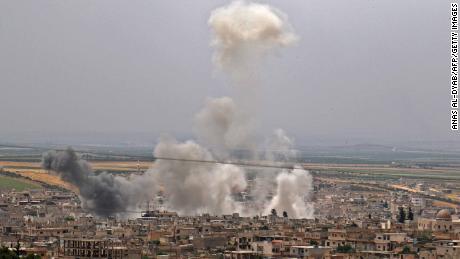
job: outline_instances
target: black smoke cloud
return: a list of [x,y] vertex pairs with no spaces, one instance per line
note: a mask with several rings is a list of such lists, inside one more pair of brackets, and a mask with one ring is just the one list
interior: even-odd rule
[[148,198],[153,193],[152,186],[150,185],[148,177],[144,175],[134,175],[129,179],[104,172],[99,174],[95,174],[87,161],[83,160],[77,155],[73,149],[69,148],[67,150],[61,151],[49,151],[43,155],[42,163],[43,169],[55,171],[62,179],[75,185],[79,190],[79,194],[84,207],[98,215],[103,216],[107,216],[125,212],[140,202]]

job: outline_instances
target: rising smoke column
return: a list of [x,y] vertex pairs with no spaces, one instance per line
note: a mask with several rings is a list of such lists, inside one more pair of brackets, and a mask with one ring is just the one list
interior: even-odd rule
[[287,16],[277,9],[267,5],[242,1],[235,1],[230,4],[216,9],[211,14],[208,22],[213,34],[211,45],[215,51],[213,57],[213,61],[217,68],[226,73],[230,78],[236,92],[234,99],[238,109],[238,114],[246,117],[242,121],[248,121],[252,128],[254,128],[254,123],[253,119],[258,107],[257,102],[257,95],[260,94],[259,68],[264,58],[278,49],[289,46],[296,42],[297,37],[293,32],[292,27],[288,21]]
[[[311,178],[306,171],[298,169],[279,172],[265,169],[259,169],[256,191],[262,194],[256,201],[264,205],[255,211],[244,211],[234,196],[247,188],[246,173],[240,166],[192,162],[190,160],[231,159],[232,149],[244,148],[256,151],[258,144],[255,138],[254,111],[256,96],[257,77],[256,72],[262,58],[274,50],[290,45],[297,39],[283,13],[267,5],[237,1],[213,11],[208,22],[213,32],[212,45],[215,49],[214,62],[223,71],[229,75],[238,92],[236,97],[209,98],[205,106],[195,117],[195,128],[199,143],[192,141],[179,142],[171,138],[163,138],[155,148],[154,156],[158,158],[165,157],[188,160],[190,161],[166,160],[158,159],[155,164],[145,175],[128,178],[118,177],[105,173],[96,175],[92,171],[88,163],[82,160],[71,150],[47,153],[43,159],[43,168],[55,171],[65,180],[77,186],[85,206],[99,215],[112,215],[126,210],[141,202],[154,196],[154,190],[164,189],[166,208],[178,212],[182,215],[195,215],[201,213],[223,214],[238,212],[254,214],[265,213],[273,208],[282,211],[287,211],[291,217],[309,217],[312,211],[302,202],[311,189]],[[271,160],[276,159],[281,155],[285,161],[292,155],[292,142],[282,130],[277,130],[268,145],[268,150],[278,150],[265,155]],[[272,201],[265,199],[274,190]]]
[[[212,45],[215,49],[214,64],[229,75],[238,92],[235,99],[228,97],[208,98],[203,109],[195,117],[195,130],[199,143],[193,141],[179,142],[170,138],[162,139],[154,151],[154,156],[184,159],[189,161],[157,160],[152,170],[156,182],[165,189],[165,204],[167,208],[178,212],[183,215],[192,215],[204,212],[219,214],[235,212],[258,214],[272,208],[288,212],[291,217],[304,217],[310,215],[303,201],[305,195],[310,191],[311,179],[306,171],[299,169],[280,172],[273,170],[259,169],[257,185],[254,191],[257,202],[264,205],[255,211],[245,211],[233,197],[237,193],[243,191],[247,185],[245,171],[240,167],[233,165],[223,165],[194,162],[189,160],[230,159],[233,149],[247,149],[256,151],[258,145],[255,136],[254,122],[255,90],[258,85],[256,71],[261,59],[275,49],[287,46],[295,41],[296,37],[287,21],[287,17],[279,11],[267,5],[237,1],[213,11],[208,22],[213,32]],[[286,136],[283,130],[276,130],[268,145],[271,151],[266,154],[266,158],[288,160],[293,154],[291,139]],[[275,189],[272,200],[266,200],[268,193]]]
[[307,171],[300,168],[296,168],[290,171],[284,170],[276,177],[277,189],[275,195],[269,204],[265,212],[267,215],[271,209],[275,209],[279,212],[286,211],[290,217],[297,218],[311,218],[313,215],[313,208],[305,199],[305,194],[309,194],[312,189],[312,181],[311,176]]
[[265,154],[265,158],[272,161],[291,161],[297,158],[297,151],[293,149],[294,145],[294,140],[289,137],[283,129],[277,128],[279,129],[274,130],[272,135],[266,141]]
[[[297,218],[312,218],[314,210],[312,205],[309,201],[312,188],[312,179],[310,173],[298,166],[291,170],[286,169],[281,171],[274,169],[265,169],[260,171],[255,181],[254,188],[251,193],[256,201],[261,204],[261,208],[258,213],[269,214],[273,208],[280,212],[286,211],[290,217]],[[275,164],[281,165],[287,162],[292,162],[297,160],[297,151],[293,149],[294,145],[294,140],[288,137],[283,129],[276,129],[271,136],[267,139],[265,147],[265,158]],[[268,201],[267,197],[272,197]]]
[[[221,70],[228,73],[239,91],[237,98],[234,102],[236,107],[250,112],[256,100],[256,89],[258,85],[256,72],[262,58],[278,48],[288,46],[296,41],[297,37],[294,33],[286,15],[271,6],[255,3],[250,3],[242,1],[237,1],[213,11],[208,22],[214,33],[212,45],[215,49],[214,62]],[[299,168],[292,170],[285,170],[281,172],[271,169],[259,170],[252,193],[257,202],[263,205],[265,214],[273,208],[280,211],[286,211],[292,217],[311,217],[313,213],[312,207],[306,205],[305,201],[311,190],[311,177],[309,173]],[[277,129],[267,141],[266,145],[265,159],[273,161],[292,161],[297,155],[293,147],[294,141],[281,129]],[[276,188],[272,200],[267,201],[266,197],[270,196],[272,188]]]
[[218,8],[212,12],[208,22],[214,33],[214,37],[211,44],[215,48],[214,61],[220,68],[232,72],[236,70],[240,71],[254,68],[244,66],[259,62],[260,57],[270,51],[278,47],[288,46],[296,41],[297,37],[292,31],[291,25],[287,22],[287,16],[280,11],[270,6],[256,3],[249,3],[242,1],[236,1],[225,7]]
[[101,216],[107,216],[119,213],[125,213],[127,209],[131,208],[148,197],[153,194],[152,185],[152,178],[146,175],[144,176],[134,175],[129,179],[122,177],[117,177],[105,172],[99,174],[95,174],[88,163],[77,155],[73,149],[70,148],[64,151],[50,151],[44,154],[42,160],[42,167],[47,170],[51,170],[55,172],[64,180],[74,185],[78,188],[80,197],[84,207]]
[[234,165],[229,165],[213,164],[197,162],[189,162],[192,160],[201,160],[210,161],[214,160],[212,154],[207,150],[193,141],[188,141],[181,143],[170,138],[161,140],[154,150],[154,157],[171,157],[189,160],[189,161],[175,161],[158,159],[153,168],[155,182],[159,183],[164,189],[164,194],[166,197],[166,208],[175,211],[182,215],[196,215],[202,213],[208,213],[220,215],[240,211],[239,204],[233,200],[232,195],[243,191],[246,187],[245,173],[241,168]]
[[211,148],[215,156],[221,159],[229,158],[229,151],[237,149],[255,150],[256,146],[252,122],[249,117],[244,114],[238,107],[234,100],[229,97],[222,97],[218,98],[208,98],[203,108],[195,116],[194,120],[195,130],[198,140],[203,144]]

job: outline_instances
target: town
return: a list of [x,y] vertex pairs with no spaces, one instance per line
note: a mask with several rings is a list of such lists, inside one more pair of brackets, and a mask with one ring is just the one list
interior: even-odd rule
[[[312,219],[293,219],[286,212],[273,210],[269,214],[246,217],[237,213],[226,215],[203,214],[194,216],[180,216],[176,212],[163,210],[160,204],[154,200],[141,210],[111,217],[100,217],[92,215],[82,207],[78,195],[70,191],[52,187],[19,191],[13,189],[1,191],[0,204],[0,244],[11,253],[20,255],[47,258],[230,258],[234,259],[257,258],[422,258],[460,258],[460,222],[457,205],[431,198],[421,193],[397,188],[389,190],[364,180],[349,182],[346,178],[322,177],[317,173],[314,177],[314,194],[312,200],[315,211]],[[409,186],[424,190],[432,189],[430,181],[416,185],[417,180],[400,180]],[[395,181],[386,180],[386,186],[393,186]],[[458,181],[456,185],[451,183],[444,187],[458,188]]]

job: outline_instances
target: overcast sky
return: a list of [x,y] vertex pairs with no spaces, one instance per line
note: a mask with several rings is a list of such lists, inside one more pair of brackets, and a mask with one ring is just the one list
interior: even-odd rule
[[[211,10],[230,2],[211,0],[177,1],[117,1],[110,0],[75,1],[55,0],[30,1],[4,0],[0,3],[0,142],[31,131],[37,136],[96,134],[120,135],[121,141],[139,133],[155,136],[166,133],[184,136],[192,134],[192,117],[202,106],[206,98],[231,94],[231,87],[224,76],[214,68],[211,61],[213,50],[209,45],[211,34],[207,21]],[[281,0],[267,2],[285,13],[300,39],[295,46],[280,51],[266,61],[262,68],[263,74],[258,119],[262,135],[274,128],[282,128],[295,137],[306,141],[319,139],[343,142],[352,139],[361,139],[367,142],[445,140],[456,140],[460,136],[450,133],[449,57],[450,27],[450,1],[385,1],[371,0],[349,1],[330,1]]]

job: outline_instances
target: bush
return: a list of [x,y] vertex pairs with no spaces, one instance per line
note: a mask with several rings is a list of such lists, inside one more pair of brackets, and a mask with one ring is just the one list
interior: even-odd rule
[[352,246],[348,244],[344,245],[338,245],[337,250],[337,252],[342,253],[350,253],[354,252],[354,250]]
[[153,240],[149,241],[149,243],[155,245],[159,245],[160,243],[160,241],[158,240]]
[[415,254],[415,253],[411,251],[410,246],[409,248],[406,244],[406,246],[404,246],[401,252],[401,254]]
[[63,219],[66,221],[73,221],[76,219],[72,216],[67,216]]
[[5,259],[15,259],[19,258],[17,254],[7,248],[8,247],[2,246],[0,249],[0,258]]

